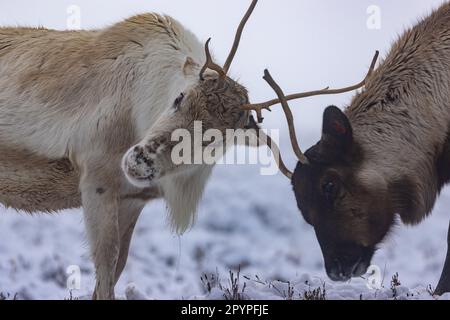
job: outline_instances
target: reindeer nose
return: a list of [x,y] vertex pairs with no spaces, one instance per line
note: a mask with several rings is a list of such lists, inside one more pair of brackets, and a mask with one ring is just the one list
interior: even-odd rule
[[353,267],[352,270],[352,277],[359,277],[365,274],[369,266],[369,263],[359,260]]
[[368,264],[360,259],[353,263],[344,264],[340,261],[338,259],[334,259],[333,263],[327,272],[330,279],[334,281],[338,281],[343,282],[347,281],[354,277],[358,277],[363,275],[366,271],[368,267]]
[[331,265],[328,271],[327,269],[327,273],[330,279],[334,281],[339,281],[343,282],[347,281],[351,279],[351,274],[345,272],[343,267],[339,260],[335,259],[334,260],[332,266]]

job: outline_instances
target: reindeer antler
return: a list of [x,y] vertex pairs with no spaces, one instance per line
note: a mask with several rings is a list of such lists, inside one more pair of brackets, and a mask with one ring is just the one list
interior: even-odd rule
[[244,28],[255,8],[257,4],[258,0],[253,0],[250,6],[245,15],[240,23],[236,33],[235,39],[233,45],[233,46],[227,59],[224,65],[223,69],[227,74],[237,51],[242,35]]
[[273,141],[271,137],[265,134],[258,126],[253,116],[250,116],[250,122],[246,129],[251,129],[255,130],[255,133],[258,139],[258,144],[259,146],[263,145],[267,145],[271,150],[278,166],[280,170],[288,179],[292,179],[293,174],[286,166],[281,156],[280,150],[277,144]]
[[214,63],[209,50],[209,45],[211,38],[206,42],[205,47],[206,58],[207,58],[205,65],[202,68],[200,74],[200,79],[203,80],[204,78],[204,72],[208,69],[214,70],[219,74],[221,78],[225,78],[229,71],[232,62],[238,49],[244,28],[255,8],[257,4],[258,0],[253,0],[250,6],[245,15],[241,21],[237,30],[234,42],[232,48],[228,57],[223,67],[221,67],[215,63]]
[[293,173],[288,169],[287,168],[282,159],[280,150],[277,144],[273,141],[271,137],[267,135],[261,130],[259,130],[258,135],[259,141],[266,144],[271,150],[275,159],[276,163],[280,170],[287,178],[291,180],[293,175]]
[[209,48],[209,44],[211,40],[211,38],[209,38],[206,43],[205,45],[206,61],[205,65],[202,68],[200,74],[200,79],[204,81],[204,72],[208,69],[210,69],[215,71],[221,76],[219,77],[224,77],[226,76],[226,72],[220,66],[213,62],[213,60],[211,56]]
[[[322,95],[326,95],[339,94],[348,92],[356,90],[366,85],[367,79],[370,77],[374,70],[379,56],[379,51],[376,52],[368,72],[365,78],[359,83],[355,85],[344,88],[338,89],[331,89],[328,87],[321,90],[306,92],[285,96],[286,101],[294,100],[304,98]],[[262,111],[265,110],[271,111],[270,108],[272,106],[280,103],[282,99],[274,99],[263,103],[253,104],[248,104],[243,106],[243,109],[249,111],[256,111],[258,118],[258,122],[262,123],[264,119],[262,116]]]
[[[266,109],[270,110],[270,106],[281,103],[284,112],[288,123],[290,138],[293,149],[300,163],[308,165],[309,161],[302,151],[298,143],[295,128],[293,115],[287,100],[291,100],[325,94],[337,94],[352,91],[360,88],[366,84],[367,80],[374,70],[379,54],[378,50],[373,59],[369,70],[364,80],[357,84],[352,86],[340,89],[335,89],[331,90],[328,88],[321,90],[296,94],[288,96],[286,96],[281,88],[273,78],[267,68],[264,72],[264,80],[270,85],[279,98],[263,103],[243,106],[245,110],[255,110],[258,114],[258,121],[262,123],[262,110]],[[262,137],[262,141],[266,140],[267,144],[274,154],[278,166],[283,174],[290,179],[292,178],[292,174],[287,168],[282,160],[279,148],[272,140],[270,137],[261,132],[259,133]],[[256,123],[254,126],[257,127]]]
[[264,80],[270,85],[277,95],[282,105],[288,124],[291,142],[295,153],[299,161],[303,164],[308,164],[309,162],[308,160],[301,150],[299,146],[296,134],[293,116],[285,96],[281,88],[272,77],[267,68],[264,72]]

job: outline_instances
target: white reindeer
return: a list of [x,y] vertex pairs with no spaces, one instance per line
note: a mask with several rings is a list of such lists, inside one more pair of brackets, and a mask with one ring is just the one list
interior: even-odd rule
[[234,46],[223,69],[212,61],[207,44],[205,49],[196,37],[173,18],[154,14],[137,15],[103,30],[91,31],[65,32],[36,28],[0,28],[0,202],[9,207],[30,212],[50,212],[83,206],[87,233],[96,270],[96,284],[93,299],[113,299],[115,286],[124,268],[134,227],[141,211],[148,201],[162,197],[167,202],[171,219],[177,232],[183,232],[192,224],[199,200],[212,170],[212,165],[173,165],[170,157],[172,148],[171,133],[180,127],[193,131],[193,121],[202,121],[204,129],[214,128],[223,131],[230,128],[245,128],[250,122],[250,112],[242,109],[242,105],[248,103],[247,89],[226,76],[237,49],[242,31],[258,0],[254,0],[238,30]]

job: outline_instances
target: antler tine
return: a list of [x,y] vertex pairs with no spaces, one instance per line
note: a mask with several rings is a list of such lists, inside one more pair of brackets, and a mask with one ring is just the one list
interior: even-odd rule
[[280,150],[278,146],[272,139],[272,138],[260,130],[259,131],[259,141],[266,144],[271,150],[273,154],[278,167],[279,167],[280,171],[290,180],[292,179],[293,173],[288,169],[284,163],[283,159],[282,159]]
[[291,111],[285,96],[281,88],[275,81],[272,77],[269,71],[266,69],[264,72],[264,79],[272,88],[276,93],[282,105],[288,124],[291,142],[295,153],[299,161],[303,164],[308,164],[309,162],[308,160],[301,150],[299,146],[298,141],[296,135],[294,122],[293,115]]
[[250,116],[250,122],[246,129],[251,129],[255,130],[256,135],[258,139],[258,146],[267,145],[272,152],[278,167],[283,174],[289,179],[291,180],[293,175],[291,171],[287,168],[281,156],[280,150],[277,144],[273,141],[271,137],[267,135],[261,130],[252,116]]
[[[365,78],[359,83],[355,85],[344,88],[338,89],[331,89],[328,87],[321,90],[307,92],[289,95],[284,98],[288,101],[305,98],[322,95],[327,95],[340,94],[356,90],[366,85],[368,79],[372,74],[375,69],[376,63],[378,61],[379,53],[377,50],[373,59],[369,70]],[[274,99],[263,103],[243,105],[243,109],[250,111],[256,111],[258,118],[258,122],[260,123],[263,121],[262,112],[264,110],[272,111],[270,109],[271,106],[281,103],[280,99]]]
[[244,28],[255,8],[257,4],[258,0],[253,0],[252,3],[249,8],[242,20],[237,30],[233,46],[229,55],[224,65],[223,69],[226,74],[228,74],[229,69],[237,51],[242,35]]
[[209,44],[211,40],[211,38],[209,38],[206,43],[205,46],[206,61],[200,72],[200,79],[204,81],[204,74],[207,69],[210,69],[216,71],[220,76],[221,77],[226,77],[226,72],[218,65],[213,61],[209,48]]

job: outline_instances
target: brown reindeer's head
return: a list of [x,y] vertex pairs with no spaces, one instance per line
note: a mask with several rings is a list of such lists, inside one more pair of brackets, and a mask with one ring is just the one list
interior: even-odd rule
[[[177,129],[187,130],[194,138],[196,133],[202,134],[209,129],[214,129],[220,132],[225,139],[227,129],[246,129],[250,122],[250,111],[245,110],[241,107],[249,102],[247,90],[241,85],[227,76],[230,66],[237,51],[243,30],[258,1],[254,0],[238,28],[233,47],[225,64],[222,68],[213,61],[209,48],[210,38],[206,43],[205,48],[206,62],[202,68],[189,57],[186,61],[183,68],[183,72],[190,80],[191,85],[178,95],[173,97],[174,101],[170,113],[159,119],[157,124],[151,129],[149,135],[139,144],[128,151],[123,160],[122,167],[129,181],[138,186],[143,187],[151,186],[155,182],[167,176],[182,173],[188,174],[194,166],[190,164],[198,164],[194,158],[194,153],[201,154],[205,147],[213,143],[222,143],[226,141],[211,141],[205,144],[197,145],[192,141],[190,163],[174,164],[172,156],[176,146],[181,142],[172,136]],[[201,132],[197,132],[196,124],[201,124]]]
[[360,146],[354,139],[351,125],[345,114],[334,106],[327,108],[324,114],[322,140],[303,155],[298,144],[291,111],[286,101],[323,94],[337,94],[357,89],[363,86],[373,70],[378,57],[377,52],[367,77],[361,83],[347,88],[332,90],[328,88],[323,90],[286,96],[266,69],[264,78],[278,94],[278,99],[260,104],[245,106],[246,110],[256,110],[261,121],[261,111],[281,102],[287,118],[293,148],[299,160],[294,173],[288,171],[281,160],[279,162],[281,171],[291,180],[299,208],[307,222],[313,226],[322,249],[327,273],[332,280],[345,281],[364,274],[369,266],[377,244],[384,238],[393,222],[393,218],[387,205],[387,185],[376,173],[368,171],[362,167],[363,157]]
[[390,209],[387,205],[387,184],[374,173],[368,171],[360,165],[364,162],[360,146],[353,138],[352,128],[345,114],[335,107],[328,107],[324,114],[322,138],[320,142],[305,153],[307,163],[299,162],[293,174],[292,183],[298,206],[307,222],[314,227],[324,257],[326,270],[331,279],[337,281],[345,281],[364,274],[369,266],[377,245],[387,234],[393,222],[393,216]]

